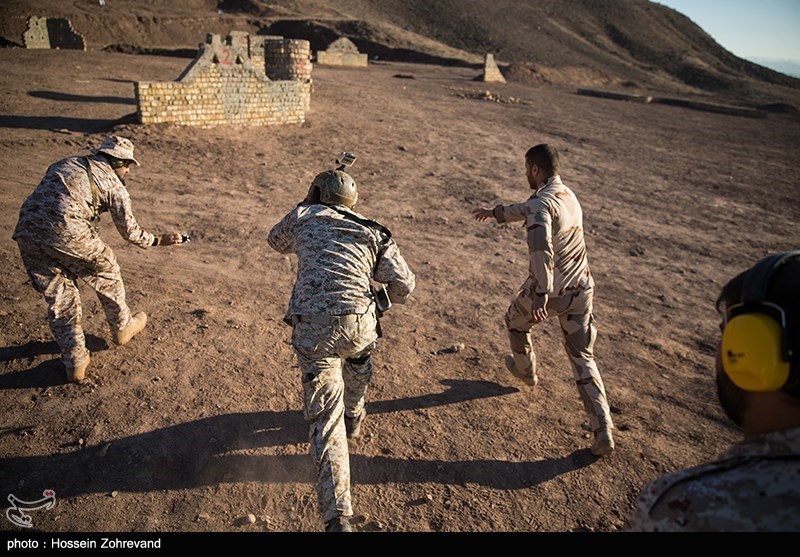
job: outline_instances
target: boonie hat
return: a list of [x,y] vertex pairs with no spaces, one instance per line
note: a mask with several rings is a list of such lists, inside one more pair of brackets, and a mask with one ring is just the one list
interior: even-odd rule
[[96,149],[92,149],[93,154],[103,153],[122,160],[128,160],[132,161],[137,165],[141,165],[134,157],[134,147],[132,142],[128,139],[118,136],[112,135],[106,137],[100,147]]

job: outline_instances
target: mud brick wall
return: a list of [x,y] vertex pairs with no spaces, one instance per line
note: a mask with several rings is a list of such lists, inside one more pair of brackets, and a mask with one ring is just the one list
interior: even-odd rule
[[367,54],[361,54],[354,43],[345,37],[341,37],[329,45],[327,50],[317,52],[317,63],[323,65],[334,65],[364,67],[368,66],[368,58]]
[[208,127],[224,124],[245,125],[269,125],[303,123],[310,105],[311,81],[310,47],[309,42],[278,37],[255,37],[242,33],[231,33],[223,44],[219,35],[210,35],[195,60],[175,82],[140,82],[135,85],[139,118],[142,123],[170,123]]
[[74,30],[69,20],[62,18],[48,18],[32,16],[27,20],[27,27],[23,35],[23,45],[29,49],[69,49],[86,50],[85,38]]
[[481,80],[485,82],[495,82],[506,83],[506,81],[495,61],[493,54],[485,54],[484,69]]
[[334,65],[345,66],[368,67],[368,55],[366,54],[344,52],[322,51],[317,51],[317,63],[321,65]]

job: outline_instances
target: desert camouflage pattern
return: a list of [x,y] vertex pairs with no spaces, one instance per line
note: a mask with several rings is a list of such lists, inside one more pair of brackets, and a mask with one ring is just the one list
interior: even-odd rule
[[[329,207],[318,203],[298,206],[273,227],[268,236],[269,246],[281,253],[297,253],[298,269],[287,315],[341,315],[366,313],[373,303],[371,292],[371,279],[386,285],[392,303],[404,304],[415,285],[415,277],[401,255],[394,241],[390,240],[377,266],[376,259],[382,240],[379,232],[348,219]],[[348,212],[362,218],[359,214],[342,206],[336,206],[340,210]]]
[[[14,239],[27,239],[38,244],[50,246],[88,260],[103,252],[104,245],[93,225],[93,199],[86,166],[86,157],[79,156],[66,158],[50,166],[46,174],[38,186],[22,205],[17,225],[13,235]],[[118,231],[125,240],[144,248],[152,245],[154,237],[139,226],[132,212],[130,194],[102,155],[88,156],[98,192],[98,213],[109,212]]]
[[[564,346],[572,368],[580,398],[583,404],[591,426],[594,432],[613,428],[613,424],[603,382],[594,359],[593,349],[596,336],[596,329],[592,312],[593,289],[581,289],[572,291],[562,296],[549,299],[546,307],[548,314],[558,316],[564,339]],[[532,347],[531,330],[535,324],[532,318],[533,301],[528,291],[523,288],[509,307],[504,319],[506,324],[511,349],[517,369],[536,376],[536,357]]]
[[800,532],[800,427],[751,437],[733,446],[715,461],[689,469],[667,474],[645,486],[637,498],[636,508],[624,529],[633,532],[696,532],[707,531],[750,532]]
[[539,188],[526,202],[508,205],[499,205],[494,208],[494,217],[498,223],[524,221],[527,229],[527,240],[529,251],[529,276],[524,288],[530,292],[547,293],[552,297],[561,296],[572,289],[593,287],[594,283],[589,267],[584,237],[581,206],[573,192],[563,184],[559,176],[553,176]]
[[[35,289],[44,296],[48,306],[48,318],[53,335],[61,350],[63,364],[68,367],[82,365],[89,357],[81,322],[82,311],[78,281],[83,281],[91,286],[97,294],[113,333],[121,330],[130,322],[131,314],[125,300],[125,291],[115,254],[100,238],[93,224],[93,199],[84,157],[70,157],[52,165],[36,189],[23,203],[13,237],[17,241],[21,257]],[[141,247],[152,245],[154,236],[139,227],[132,212],[130,197],[125,187],[102,156],[89,156],[93,176],[97,185],[99,213],[110,212],[117,229],[125,239]]]
[[[300,365],[305,417],[310,423],[309,438],[318,476],[316,484],[320,514],[326,522],[338,516],[352,516],[348,449],[344,417],[358,417],[364,407],[365,393],[373,372],[372,352],[378,339],[376,308],[371,292],[371,280],[384,283],[393,303],[405,303],[415,286],[415,278],[393,240],[386,242],[379,231],[350,220],[335,210],[320,204],[300,204],[274,226],[268,237],[269,245],[281,253],[297,253],[298,271],[287,314],[287,320],[294,323],[292,341]],[[330,318],[330,323],[303,322],[298,316]],[[340,210],[364,218],[343,206],[336,206]],[[381,245],[385,245],[385,250],[376,265]]]
[[304,414],[309,423],[309,439],[317,473],[316,487],[320,514],[326,522],[338,516],[352,516],[350,484],[349,455],[344,420],[344,416],[357,417],[364,407],[365,396],[373,371],[372,351],[376,346],[377,339],[375,314],[370,310],[353,322],[328,325],[300,322],[294,326],[292,340],[300,367],[304,398]]
[[70,369],[88,362],[89,352],[85,347],[85,336],[81,325],[82,311],[78,280],[82,280],[94,289],[100,301],[112,332],[119,332],[130,322],[131,312],[125,300],[125,291],[116,257],[108,246],[94,258],[90,260],[72,255],[53,247],[41,245],[19,238],[18,246],[23,263],[30,277],[33,287],[44,296],[47,305],[48,319],[53,336],[60,348],[62,362]]
[[559,176],[552,176],[526,202],[494,207],[494,216],[498,223],[525,221],[529,251],[529,275],[504,317],[515,365],[518,370],[536,375],[536,358],[531,341],[531,331],[535,323],[532,318],[533,297],[536,292],[549,294],[547,309],[549,315],[557,315],[564,335],[565,347],[575,378],[579,393],[593,430],[612,429],[613,425],[603,383],[594,359],[593,349],[596,333],[592,311],[594,281],[590,272],[584,239],[581,207],[574,193],[563,184]]

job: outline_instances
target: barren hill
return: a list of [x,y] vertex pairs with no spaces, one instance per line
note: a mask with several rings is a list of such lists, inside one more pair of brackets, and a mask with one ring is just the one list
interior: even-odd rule
[[86,38],[90,48],[107,48],[128,52],[157,52],[190,53],[209,31],[224,34],[233,29],[310,39],[314,50],[323,48],[338,36],[348,36],[373,59],[450,64],[478,64],[486,52],[492,52],[511,80],[541,82],[571,86],[597,86],[634,92],[651,91],[720,96],[758,106],[781,102],[800,106],[800,80],[743,60],[728,52],[689,19],[671,9],[647,0],[530,0],[523,2],[512,0],[438,0],[432,3],[425,0],[288,0],[277,2],[251,0],[192,0],[170,4],[153,0],[110,0],[104,8],[92,1],[64,2],[57,0],[6,0],[0,30],[7,44],[19,44],[28,15],[66,16]]

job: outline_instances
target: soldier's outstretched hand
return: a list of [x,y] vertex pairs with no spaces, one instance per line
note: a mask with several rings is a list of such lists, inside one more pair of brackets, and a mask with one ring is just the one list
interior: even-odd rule
[[494,213],[493,209],[480,208],[473,210],[473,216],[477,221],[482,222],[494,217]]
[[157,245],[162,246],[177,245],[185,243],[190,240],[189,235],[184,233],[178,232],[171,232],[169,233],[165,233],[159,236]]

